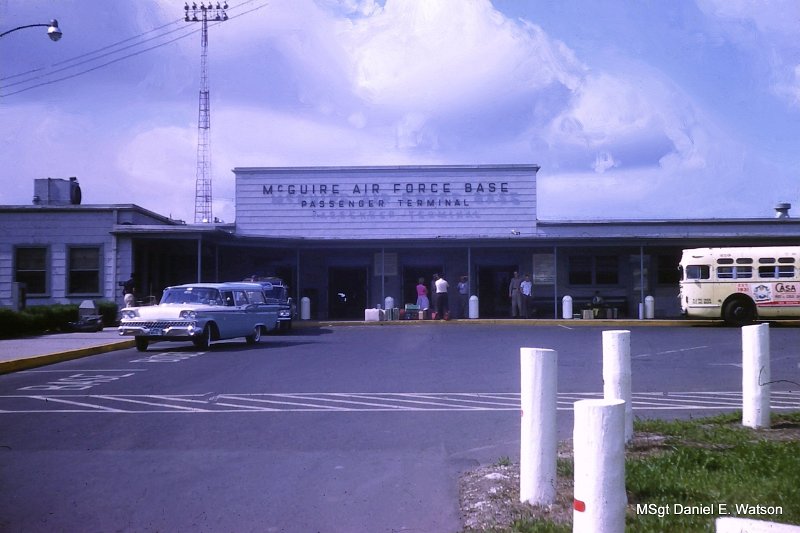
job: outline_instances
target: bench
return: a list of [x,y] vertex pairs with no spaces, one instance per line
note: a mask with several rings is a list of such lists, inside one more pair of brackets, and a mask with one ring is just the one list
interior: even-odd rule
[[[553,296],[533,296],[529,302],[529,317],[536,318],[551,319],[555,317],[562,318],[562,301],[563,295],[557,299],[557,313],[555,313]],[[627,317],[629,312],[628,303],[628,298],[624,296],[610,296],[604,298],[604,302],[597,318],[618,318]],[[592,296],[573,296],[572,308],[573,312],[573,316],[578,315],[582,315],[582,311],[586,309],[592,309],[591,302]],[[602,311],[606,311],[605,316]]]

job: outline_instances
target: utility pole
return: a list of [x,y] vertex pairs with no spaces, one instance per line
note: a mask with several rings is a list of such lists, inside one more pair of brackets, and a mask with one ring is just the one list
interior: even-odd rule
[[201,1],[199,6],[194,1],[190,8],[187,2],[184,7],[185,13],[185,22],[201,22],[201,70],[199,100],[197,161],[196,178],[195,207],[195,223],[213,223],[212,212],[212,187],[210,141],[210,98],[209,94],[207,58],[208,54],[208,19],[221,22],[229,19],[225,11],[229,8],[226,1],[222,7],[218,1],[215,6],[209,1],[207,5]]

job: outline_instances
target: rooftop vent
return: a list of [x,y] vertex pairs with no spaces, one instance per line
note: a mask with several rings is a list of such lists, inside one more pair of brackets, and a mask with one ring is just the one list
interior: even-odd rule
[[42,178],[44,179],[34,179],[34,192],[33,203],[36,205],[80,205],[82,198],[81,190],[76,177],[71,177],[67,180],[63,179]]
[[775,211],[775,218],[782,219],[786,218],[790,218],[789,215],[789,210],[791,207],[791,203],[779,203],[774,207]]

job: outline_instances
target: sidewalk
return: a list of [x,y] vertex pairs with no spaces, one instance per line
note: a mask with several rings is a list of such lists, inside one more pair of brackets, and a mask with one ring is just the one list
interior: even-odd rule
[[27,369],[54,363],[131,347],[135,345],[132,338],[123,338],[118,335],[117,328],[111,327],[99,332],[78,332],[51,334],[4,340],[0,340],[0,374]]
[[[134,347],[133,337],[119,337],[116,327],[108,327],[99,332],[81,332],[50,334],[5,340],[0,340],[0,374],[23,370],[63,361]],[[297,329],[317,327],[350,326],[407,326],[436,324],[442,326],[448,325],[467,326],[472,324],[550,326],[562,326],[566,327],[591,326],[622,328],[640,326],[678,326],[719,325],[719,321],[677,320],[637,320],[625,319],[609,320],[597,319],[593,320],[515,319],[473,319],[448,321],[414,320],[373,322],[353,321],[295,321],[292,327]]]

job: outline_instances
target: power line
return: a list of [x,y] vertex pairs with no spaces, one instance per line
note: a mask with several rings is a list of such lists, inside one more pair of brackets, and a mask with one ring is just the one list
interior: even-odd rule
[[[190,30],[176,37],[150,47],[130,53],[126,55],[75,73],[28,86],[6,94],[0,94],[0,97],[7,97],[22,93],[32,89],[61,82],[81,76],[130,58],[175,42],[190,36],[201,30]],[[176,30],[171,30],[133,45],[129,45],[114,52],[105,53],[78,63],[69,67],[65,67],[18,82],[0,86],[0,91],[13,86],[21,85],[65,71],[100,59],[163,37],[184,29],[186,27],[181,27]],[[179,19],[139,35],[106,46],[97,50],[62,61],[51,66],[59,65],[98,53],[164,28],[184,20]],[[267,6],[269,1],[240,13],[229,17],[229,20],[235,19],[259,10]],[[239,9],[258,0],[248,0],[230,9]],[[2,79],[8,79],[26,74],[21,73]],[[38,72],[43,68],[31,70],[27,73]],[[208,25],[213,27],[221,22],[215,22]]]

